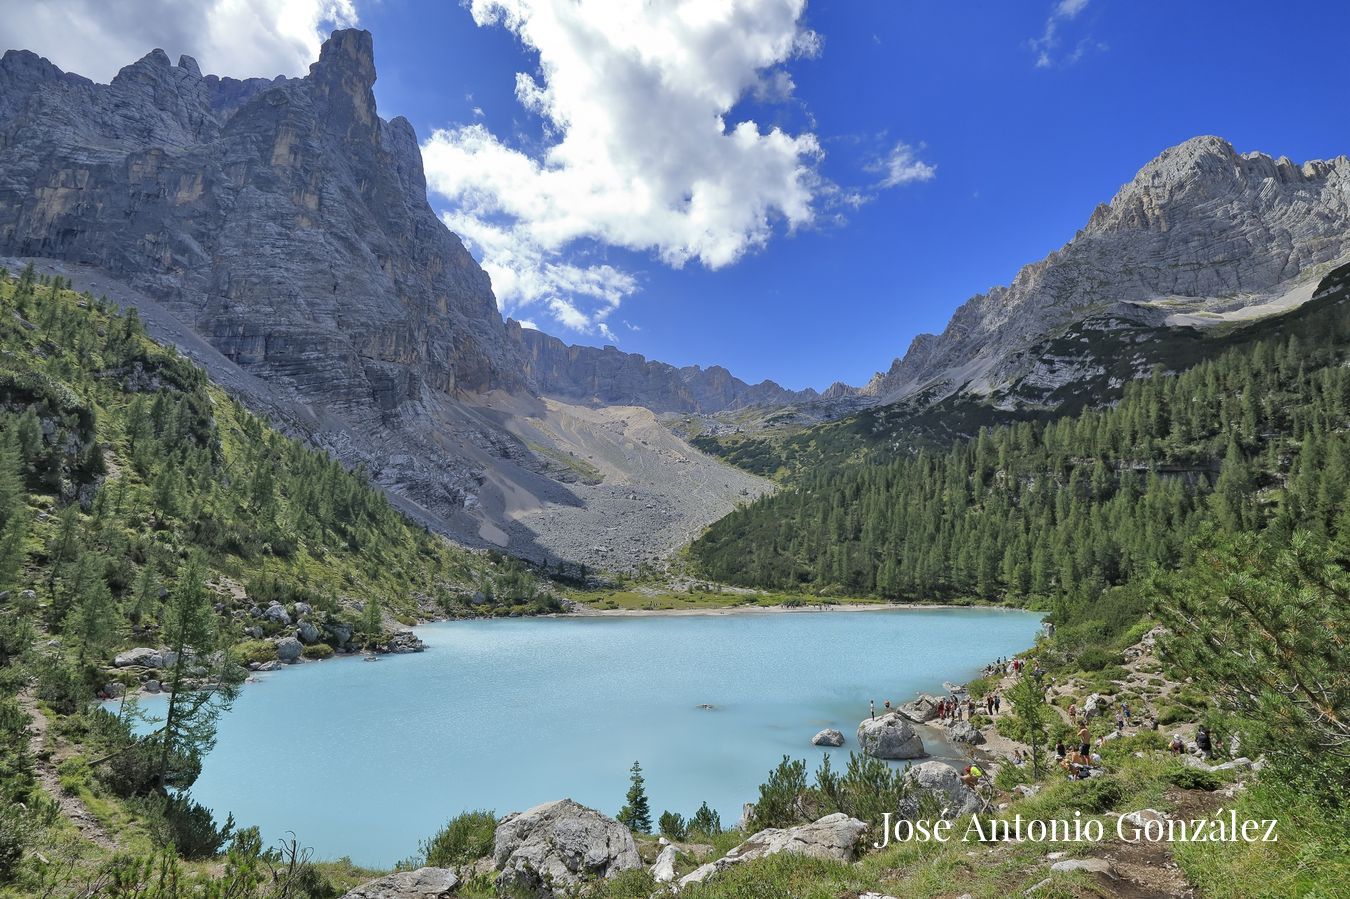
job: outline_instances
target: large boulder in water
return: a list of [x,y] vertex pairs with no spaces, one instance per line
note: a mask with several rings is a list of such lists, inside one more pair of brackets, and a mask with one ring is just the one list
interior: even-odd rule
[[912,820],[922,815],[925,797],[931,797],[941,810],[941,816],[949,820],[981,810],[985,806],[978,794],[961,780],[960,771],[940,761],[929,761],[910,766],[905,772],[904,777],[909,789],[908,795],[902,800],[898,811],[901,817]]
[[910,759],[922,757],[926,754],[921,738],[907,719],[899,713],[893,712],[882,717],[865,719],[858,727],[857,738],[864,753],[882,759]]
[[760,831],[719,859],[701,866],[678,881],[681,888],[693,883],[698,883],[733,865],[780,853],[785,853],[846,862],[852,862],[857,856],[859,842],[868,825],[843,813],[833,813],[813,823],[785,829],[772,828]]
[[938,698],[925,694],[910,702],[904,704],[899,707],[898,711],[912,722],[921,723],[926,723],[938,718]]
[[981,731],[968,721],[958,721],[948,729],[948,737],[952,742],[973,745],[978,745],[984,743],[985,739]]
[[411,871],[400,871],[359,886],[347,892],[341,899],[442,899],[453,895],[461,880],[455,871],[442,868],[424,867]]
[[835,729],[824,729],[817,733],[811,740],[812,745],[838,747],[844,745],[845,740],[843,734],[839,731]]
[[642,863],[632,834],[615,820],[569,799],[562,799],[506,816],[498,824],[494,839],[492,858],[495,868],[500,871],[496,881],[499,891],[510,895],[527,894],[543,897],[565,896],[586,881],[611,877],[623,871],[638,868]]

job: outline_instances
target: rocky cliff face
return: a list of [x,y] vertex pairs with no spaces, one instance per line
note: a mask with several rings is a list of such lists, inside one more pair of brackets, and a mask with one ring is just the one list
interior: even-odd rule
[[385,123],[375,113],[373,47],[366,31],[336,32],[306,78],[240,81],[202,76],[193,60],[184,56],[175,67],[159,49],[124,69],[106,86],[64,73],[27,51],[7,52],[0,69],[0,252],[90,264],[159,299],[233,360],[279,378],[357,417],[378,416],[421,399],[424,390],[515,388],[523,382],[518,367],[509,356],[488,278],[427,205],[420,155],[412,128],[404,118]]
[[1099,206],[1084,229],[1061,249],[1021,270],[1011,284],[974,297],[961,306],[941,335],[919,335],[902,358],[872,380],[865,391],[883,403],[923,394],[936,398],[963,391],[980,396],[1017,394],[1027,382],[1033,395],[1053,392],[1075,373],[1100,364],[1087,350],[1048,368],[1030,349],[1091,317],[1098,329],[1199,325],[1286,307],[1285,297],[1305,298],[1300,291],[1350,253],[1350,161],[1345,157],[1299,164],[1257,153],[1239,154],[1223,139],[1204,135],[1167,150],[1143,168],[1109,203]]
[[764,486],[651,431],[655,422],[605,418],[539,399],[541,391],[590,404],[642,404],[661,411],[712,410],[794,396],[771,383],[750,387],[723,370],[679,370],[611,349],[574,348],[502,321],[487,276],[429,207],[417,138],[406,119],[381,120],[372,90],[376,75],[371,34],[351,29],[333,33],[306,78],[234,80],[202,75],[195,61],[154,50],[103,86],[62,71],[31,52],[9,50],[0,61],[0,259],[72,278],[75,285],[139,309],[157,338],[177,345],[244,401],[351,465],[363,465],[409,515],[461,538],[502,546],[536,559],[564,557],[621,568],[669,550],[665,542],[627,548],[577,536],[588,529],[612,532],[617,518],[633,533],[680,535],[709,523]]
[[659,412],[712,412],[756,406],[780,406],[817,400],[821,397],[815,390],[790,391],[769,380],[750,386],[721,366],[679,368],[606,346],[602,349],[584,346],[569,346],[557,338],[507,320],[507,333],[519,347],[526,373],[541,393],[587,403],[642,406]]

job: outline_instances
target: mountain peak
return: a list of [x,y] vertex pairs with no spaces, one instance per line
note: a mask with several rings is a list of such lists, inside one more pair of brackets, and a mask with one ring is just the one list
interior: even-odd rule
[[310,75],[321,79],[346,81],[353,86],[360,86],[367,90],[373,87],[376,77],[372,34],[364,29],[341,29],[333,32],[323,44],[318,61],[310,66]]

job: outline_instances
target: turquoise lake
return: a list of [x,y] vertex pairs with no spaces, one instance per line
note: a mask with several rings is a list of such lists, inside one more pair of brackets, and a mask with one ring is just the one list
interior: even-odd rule
[[[448,622],[417,628],[429,650],[368,663],[354,657],[301,665],[258,677],[221,721],[218,742],[191,793],[223,817],[230,811],[241,825],[258,825],[268,841],[293,833],[321,859],[349,856],[360,865],[387,866],[414,853],[419,842],[459,811],[483,808],[502,814],[566,796],[612,815],[622,806],[632,761],[642,762],[654,818],[667,808],[690,816],[705,799],[730,827],[784,753],[806,760],[813,771],[823,752],[808,741],[822,727],[838,727],[848,738],[835,763],[844,762],[869,699],[904,702],[921,690],[940,691],[943,682],[968,680],[992,659],[1030,647],[1039,628],[1039,614],[987,609],[917,609]],[[164,703],[152,697],[143,704],[153,715]]]

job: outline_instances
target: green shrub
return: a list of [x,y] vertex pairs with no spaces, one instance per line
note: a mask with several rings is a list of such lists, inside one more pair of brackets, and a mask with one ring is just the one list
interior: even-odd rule
[[692,835],[700,836],[705,838],[715,836],[723,832],[720,815],[709,807],[705,800],[688,822],[688,832]]
[[265,640],[246,640],[235,645],[232,649],[235,658],[245,665],[256,662],[263,663],[276,660],[278,656],[274,642]]
[[215,857],[229,839],[234,827],[233,815],[228,816],[223,826],[217,826],[210,810],[194,801],[187,792],[171,796],[154,795],[141,802],[147,829],[156,846],[162,848],[173,847],[179,856],[187,860],[201,860]]
[[334,655],[334,651],[332,647],[325,643],[316,643],[304,647],[302,653],[305,658],[310,659],[327,659]]
[[1121,658],[1120,653],[1111,651],[1099,646],[1090,646],[1081,652],[1077,659],[1077,664],[1085,671],[1100,671],[1110,666],[1119,665]]
[[1163,774],[1163,779],[1169,783],[1182,789],[1201,790],[1211,792],[1219,788],[1222,783],[1221,778],[1211,772],[1191,767],[1181,767]]
[[753,829],[782,828],[801,823],[802,817],[799,810],[798,799],[807,789],[805,761],[794,760],[785,755],[779,765],[770,772],[768,780],[760,786],[759,796],[752,813]]
[[471,863],[478,859],[491,854],[497,821],[494,811],[479,810],[462,813],[451,819],[434,835],[420,844],[423,864],[434,867],[455,867]]
[[1065,799],[1066,806],[1080,810],[1085,813],[1098,814],[1109,811],[1124,798],[1125,791],[1121,784],[1113,777],[1108,775],[1069,783],[1070,788]]
[[1193,713],[1182,707],[1174,705],[1168,705],[1161,710],[1158,717],[1159,724],[1164,726],[1182,722],[1186,722],[1193,718]]

